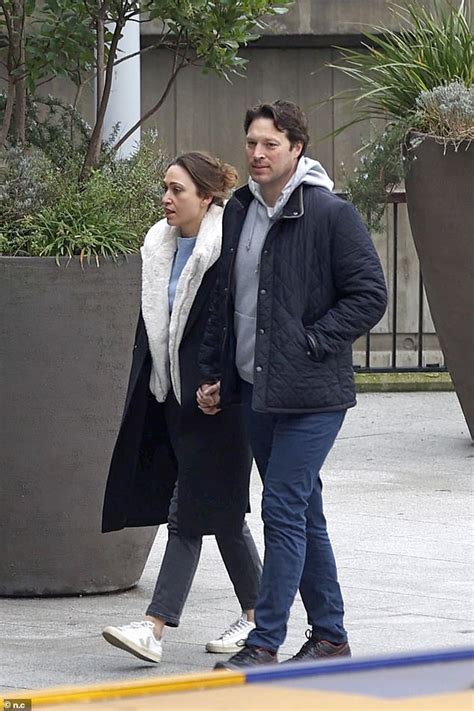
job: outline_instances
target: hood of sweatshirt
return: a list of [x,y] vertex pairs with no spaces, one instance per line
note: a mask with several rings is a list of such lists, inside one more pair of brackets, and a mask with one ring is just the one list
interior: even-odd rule
[[303,183],[326,188],[332,191],[333,183],[320,163],[309,158],[303,157],[298,161],[296,170],[284,188],[274,207],[267,206],[262,197],[259,185],[250,178],[249,187],[255,199],[250,203],[242,229],[237,252],[234,273],[234,301],[235,307],[234,324],[236,339],[236,365],[241,378],[249,383],[253,383],[254,358],[256,330],[256,313],[258,297],[259,269],[260,255],[267,233],[271,226],[279,217],[292,192]]
[[320,162],[304,156],[299,159],[295,172],[284,187],[277,201],[273,207],[267,206],[262,196],[259,184],[250,177],[248,182],[249,188],[257,201],[265,207],[268,218],[275,220],[280,214],[293,191],[301,184],[306,184],[323,187],[331,191],[335,185]]

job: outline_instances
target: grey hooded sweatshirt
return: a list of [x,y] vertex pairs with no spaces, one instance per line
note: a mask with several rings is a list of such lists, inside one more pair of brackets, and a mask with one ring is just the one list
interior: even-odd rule
[[259,276],[260,256],[267,233],[280,216],[285,205],[293,191],[302,183],[323,187],[332,190],[334,184],[319,162],[303,156],[299,159],[296,170],[282,191],[273,208],[267,206],[262,197],[259,185],[250,178],[248,184],[254,198],[249,207],[242,229],[236,259],[233,284],[235,309],[234,324],[236,339],[236,365],[241,378],[252,384],[254,379],[254,359],[256,332],[256,317]]

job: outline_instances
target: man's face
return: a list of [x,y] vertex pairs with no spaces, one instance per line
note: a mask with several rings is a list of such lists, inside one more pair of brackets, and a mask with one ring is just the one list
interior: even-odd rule
[[249,172],[252,178],[264,188],[281,190],[294,172],[302,149],[302,142],[297,142],[292,146],[286,134],[276,128],[272,119],[260,117],[253,120],[248,129],[246,139],[246,155]]

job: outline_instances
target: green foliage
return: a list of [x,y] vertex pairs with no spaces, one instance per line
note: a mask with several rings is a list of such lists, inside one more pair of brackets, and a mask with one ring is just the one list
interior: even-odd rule
[[[83,3],[70,0],[28,0],[24,3],[26,19],[25,30],[25,64],[12,69],[12,75],[25,77],[29,93],[34,93],[38,84],[46,79],[57,76],[64,76],[80,84],[80,74],[91,69],[94,64],[94,54],[95,46],[92,20]],[[5,33],[14,17],[14,7],[11,0],[6,0],[0,6],[0,26]]]
[[386,199],[402,182],[406,173],[409,157],[403,152],[402,147],[408,124],[404,123],[390,123],[381,135],[374,140],[364,144],[360,150],[360,161],[352,175],[346,175],[346,190],[349,198],[365,218],[370,229],[374,231],[382,231]]
[[[27,97],[26,126],[26,143],[41,149],[50,157],[54,164],[60,166],[65,162],[84,154],[90,135],[90,127],[74,107],[52,96],[45,97],[35,95]],[[0,113],[1,111],[1,94],[0,96]]]
[[[111,77],[112,32],[106,28],[106,23],[115,23],[119,34],[126,20],[162,20],[163,35],[158,42],[175,53],[175,67],[167,84],[174,82],[178,69],[195,63],[226,77],[242,71],[246,61],[238,56],[239,48],[257,37],[253,28],[263,26],[263,16],[285,13],[290,0],[168,0],[82,0],[20,0],[16,6],[9,0],[0,1],[0,27],[7,37],[7,69],[17,88],[8,95],[26,107],[26,130],[19,132],[6,119],[7,95],[0,92],[0,120],[5,120],[6,147],[0,155],[0,254],[69,257],[78,255],[87,260],[136,252],[149,225],[161,217],[161,187],[166,161],[154,135],[144,137],[140,148],[129,160],[118,159],[112,145],[102,145],[100,121],[92,131],[73,108],[52,97],[40,98],[35,92],[40,85],[56,76],[68,78],[80,89],[87,73],[94,69],[102,54],[106,64],[105,79]],[[20,39],[13,26],[14,7],[28,16]],[[25,45],[26,61],[19,60],[18,44]],[[107,105],[107,94],[104,90],[102,109]],[[166,91],[156,105],[156,111],[166,96]],[[12,148],[10,140],[23,144]],[[100,40],[99,26],[105,30]]]
[[411,130],[436,135],[440,140],[457,142],[474,137],[473,85],[474,47],[467,7],[462,1],[457,8],[442,0],[435,0],[433,12],[418,3],[410,2],[403,7],[396,5],[392,6],[403,27],[397,33],[385,27],[376,27],[372,32],[364,34],[366,41],[362,50],[340,48],[342,55],[341,63],[330,65],[354,80],[355,87],[343,95],[354,100],[357,112],[354,120],[337,130],[336,134],[364,119],[389,119],[385,131],[361,148],[361,164],[347,180],[347,189],[352,200],[366,217],[370,227],[379,230],[387,196],[404,180],[411,156],[407,136]]
[[152,0],[144,5],[151,19],[160,20],[174,38],[179,38],[180,44],[186,45],[196,61],[202,64],[205,72],[212,71],[227,78],[233,73],[241,73],[247,61],[238,55],[239,48],[258,38],[254,27],[264,28],[263,16],[281,14],[287,11],[290,0],[205,0]]
[[129,159],[118,159],[111,153],[106,155],[100,168],[93,171],[87,183],[80,188],[78,181],[80,161],[71,161],[61,168],[57,167],[38,149],[11,148],[4,155],[7,171],[0,187],[0,209],[9,204],[9,210],[0,227],[0,253],[14,255],[69,257],[76,255],[88,260],[137,252],[148,228],[162,216],[161,199],[161,187],[167,159],[159,148],[156,135],[145,136],[139,150]]
[[32,94],[41,80],[53,76],[61,76],[69,78],[77,84],[81,83],[81,74],[92,69],[95,62],[95,45],[92,20],[83,3],[75,0],[44,0],[40,2],[30,2],[31,21],[26,44],[26,61],[28,88]]
[[55,169],[53,164],[43,152],[35,148],[25,151],[19,147],[12,146],[0,154],[4,166],[0,175],[0,212],[2,219],[0,230],[8,223],[13,224],[25,215],[40,209],[42,205],[54,199],[55,195],[54,187]]
[[394,5],[394,11],[403,24],[399,33],[383,27],[376,27],[373,32],[365,33],[364,51],[340,48],[342,55],[341,63],[330,65],[355,80],[357,86],[348,93],[360,108],[356,121],[366,118],[383,118],[406,119],[408,115],[414,116],[417,110],[417,99],[421,92],[428,91],[438,86],[457,81],[468,87],[472,86],[474,75],[474,39],[464,1],[457,10],[449,4],[437,0],[433,12],[418,3],[410,3],[404,8]]

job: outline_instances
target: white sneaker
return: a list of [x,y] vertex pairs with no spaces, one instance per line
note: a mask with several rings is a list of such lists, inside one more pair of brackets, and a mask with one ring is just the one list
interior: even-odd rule
[[126,651],[143,660],[158,663],[161,661],[162,653],[162,642],[155,637],[154,632],[154,622],[143,620],[145,621],[135,622],[119,627],[109,626],[104,629],[102,634],[106,641],[112,645]]
[[228,627],[229,628],[218,638],[210,641],[205,645],[208,652],[225,654],[237,652],[241,649],[250,632],[255,628],[255,624],[248,621],[244,615],[243,615]]

